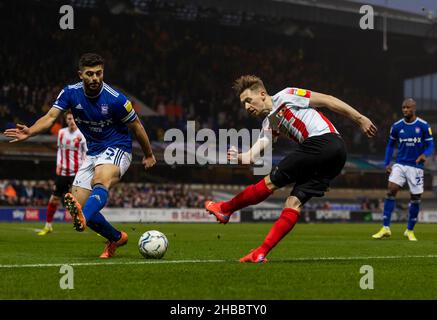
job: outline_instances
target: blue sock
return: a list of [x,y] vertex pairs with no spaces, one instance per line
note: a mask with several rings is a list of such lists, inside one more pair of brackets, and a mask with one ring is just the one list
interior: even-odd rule
[[93,215],[91,220],[87,221],[87,226],[107,239],[111,241],[118,241],[121,237],[121,232],[114,228],[104,217],[100,212],[98,212]]
[[85,204],[82,209],[84,215],[87,222],[91,220],[92,220],[93,215],[99,212],[106,205],[108,198],[108,191],[103,185],[99,184],[98,184],[94,186],[92,191]]
[[411,231],[413,230],[416,223],[419,212],[420,206],[420,201],[410,201],[409,208],[409,213],[407,229]]
[[395,198],[393,197],[386,197],[385,201],[384,202],[383,224],[385,227],[389,227],[390,225],[391,220],[391,216],[395,206]]

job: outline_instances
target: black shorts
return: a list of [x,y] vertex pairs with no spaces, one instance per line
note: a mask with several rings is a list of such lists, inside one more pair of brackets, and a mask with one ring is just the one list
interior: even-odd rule
[[55,188],[53,192],[53,195],[58,197],[62,197],[65,193],[69,192],[74,180],[74,176],[56,176],[55,181]]
[[346,161],[346,150],[344,142],[340,135],[332,133],[328,133],[323,135],[311,137],[307,139],[288,155],[271,171],[270,178],[273,184],[278,187],[282,187],[295,182],[291,195],[297,196],[301,201],[302,205],[312,197],[322,197],[329,187],[331,180],[335,178],[342,170]]

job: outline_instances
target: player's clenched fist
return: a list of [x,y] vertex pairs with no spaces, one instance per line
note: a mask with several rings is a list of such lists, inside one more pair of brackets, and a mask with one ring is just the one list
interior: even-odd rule
[[4,131],[4,135],[7,137],[12,138],[14,139],[8,142],[16,142],[25,140],[29,138],[30,136],[30,131],[28,127],[24,125],[18,123],[16,128],[8,129]]
[[144,155],[142,162],[142,163],[146,170],[152,167],[156,164],[156,160],[153,154],[151,156],[145,157]]
[[235,146],[231,146],[228,151],[227,154],[227,160],[230,161],[238,161],[238,151],[236,147]]

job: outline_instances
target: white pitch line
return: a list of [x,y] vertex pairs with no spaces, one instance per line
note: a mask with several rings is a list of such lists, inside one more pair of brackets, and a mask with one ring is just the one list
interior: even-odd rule
[[[78,266],[89,266],[112,265],[133,265],[156,264],[172,264],[195,263],[213,263],[236,262],[238,260],[146,260],[144,261],[127,261],[105,262],[88,262],[82,263],[78,262],[74,263],[35,264],[10,264],[0,265],[0,268],[32,268],[55,267],[59,267],[63,265]],[[403,259],[426,258],[437,258],[437,255],[407,255],[405,256],[364,256],[342,257],[341,256],[335,257],[308,257],[294,258],[283,260],[276,260],[276,262],[310,261],[329,261],[352,260],[361,260],[384,259]]]
[[[9,228],[11,227],[5,228],[1,228],[1,226],[0,225],[0,230],[4,230],[11,231],[9,230],[20,231],[25,231],[29,232],[36,233],[42,230],[41,228],[34,228],[28,227],[18,228],[20,227],[14,228]],[[63,230],[61,231],[55,231],[56,233],[61,234],[67,233],[76,234],[79,232],[71,230]]]
[[334,260],[332,261],[339,260],[361,260],[382,259],[400,259],[421,258],[437,258],[437,255],[406,255],[402,256],[360,256],[344,257],[338,256],[340,257],[309,257],[295,258],[284,260],[281,261],[327,261]]
[[65,263],[43,264],[21,264],[23,265],[18,264],[0,265],[0,268],[31,268],[52,267],[59,267],[63,265],[78,266],[87,266],[110,265],[132,265],[155,264],[170,264],[193,263],[221,263],[226,261],[224,260],[147,260],[143,261],[128,261],[106,262],[99,262],[77,263]]

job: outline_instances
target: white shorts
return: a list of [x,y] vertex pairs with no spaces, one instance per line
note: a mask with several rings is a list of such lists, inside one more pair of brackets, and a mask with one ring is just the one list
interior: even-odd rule
[[422,194],[424,190],[424,170],[422,169],[410,166],[398,164],[394,164],[391,173],[389,177],[389,181],[398,185],[402,187],[405,185],[405,182],[408,182],[409,189],[411,194]]
[[87,155],[83,163],[79,169],[74,179],[73,186],[76,186],[90,190],[92,190],[91,182],[94,176],[95,167],[102,164],[112,164],[117,165],[120,169],[120,178],[125,174],[131,163],[132,159],[132,155],[129,153],[117,148],[108,147],[105,151],[97,155],[91,156]]

